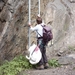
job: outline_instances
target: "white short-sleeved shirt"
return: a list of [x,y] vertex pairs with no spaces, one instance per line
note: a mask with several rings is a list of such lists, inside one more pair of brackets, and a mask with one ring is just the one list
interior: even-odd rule
[[[43,27],[41,25],[43,25],[43,23],[40,24],[38,24],[34,27],[31,26],[30,30],[32,30],[32,31],[36,31],[38,37],[42,37],[43,36]],[[40,33],[38,34],[38,33]],[[41,34],[39,35],[39,34]],[[38,33],[37,32],[38,32]],[[41,35],[41,36],[40,36]]]

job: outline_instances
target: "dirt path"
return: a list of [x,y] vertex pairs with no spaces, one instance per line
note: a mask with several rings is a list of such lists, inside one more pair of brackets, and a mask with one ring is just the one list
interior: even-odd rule
[[19,74],[21,75],[75,75],[75,70],[72,65],[67,65],[59,67],[55,68],[51,68],[42,70],[35,70],[35,69],[23,71],[23,72]]
[[[75,59],[68,61],[70,60],[67,58],[66,57],[66,55],[70,54],[68,55],[73,54],[75,54],[75,51],[73,50],[68,50],[64,52],[64,54],[63,52],[61,56],[57,56],[56,54],[58,53],[55,51],[53,51],[47,52],[48,58],[51,59],[52,58],[59,59],[59,58],[63,60],[62,61],[61,64],[63,61],[64,64],[62,66],[58,67],[55,68],[51,67],[48,69],[40,70],[32,69],[23,71],[18,75],[75,75]],[[63,56],[64,58],[65,56],[65,59],[62,59]],[[75,58],[75,56],[73,57]],[[49,50],[48,49],[48,51],[49,51]],[[70,63],[70,61],[71,61],[71,62]],[[67,62],[68,62],[68,63],[67,64]]]
[[[70,54],[68,55],[73,54],[75,54],[75,51],[73,50],[68,50],[64,52],[64,54],[63,52],[61,56],[57,56],[56,54],[58,53],[55,51],[53,51],[47,52],[48,58],[51,59],[51,58],[60,59],[58,58],[62,59],[62,61],[61,64],[63,61],[64,64],[62,66],[58,67],[55,68],[51,67],[48,69],[40,70],[32,69],[23,71],[18,75],[75,75],[75,59],[68,61],[70,60],[67,58],[66,59],[66,55]],[[61,58],[63,57],[65,56],[65,59],[63,59]],[[75,56],[73,57],[75,58]],[[49,51],[49,50],[48,49],[48,51]],[[71,62],[70,63],[70,61],[71,61]],[[68,62],[68,63],[67,64],[67,62]]]

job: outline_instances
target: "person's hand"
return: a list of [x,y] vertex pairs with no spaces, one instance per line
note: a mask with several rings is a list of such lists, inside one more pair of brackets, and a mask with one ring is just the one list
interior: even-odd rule
[[29,22],[28,26],[31,27],[31,24]]

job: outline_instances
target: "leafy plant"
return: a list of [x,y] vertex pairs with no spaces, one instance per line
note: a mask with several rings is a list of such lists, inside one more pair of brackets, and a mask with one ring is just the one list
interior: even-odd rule
[[19,57],[15,57],[12,61],[8,62],[8,61],[1,66],[0,67],[0,75],[16,75],[20,72],[25,69],[29,69],[33,67],[24,56],[17,56]]
[[70,50],[74,50],[75,52],[75,47],[69,46],[68,49]]
[[75,67],[72,69],[75,70]]
[[48,61],[49,65],[53,67],[59,67],[60,65],[56,59],[52,59]]

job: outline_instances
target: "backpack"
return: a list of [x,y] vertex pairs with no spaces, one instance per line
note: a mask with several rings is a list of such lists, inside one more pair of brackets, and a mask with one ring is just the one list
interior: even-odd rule
[[43,27],[43,38],[44,42],[48,43],[49,41],[53,39],[53,35],[50,27],[46,25],[42,25],[44,26],[40,25]]

